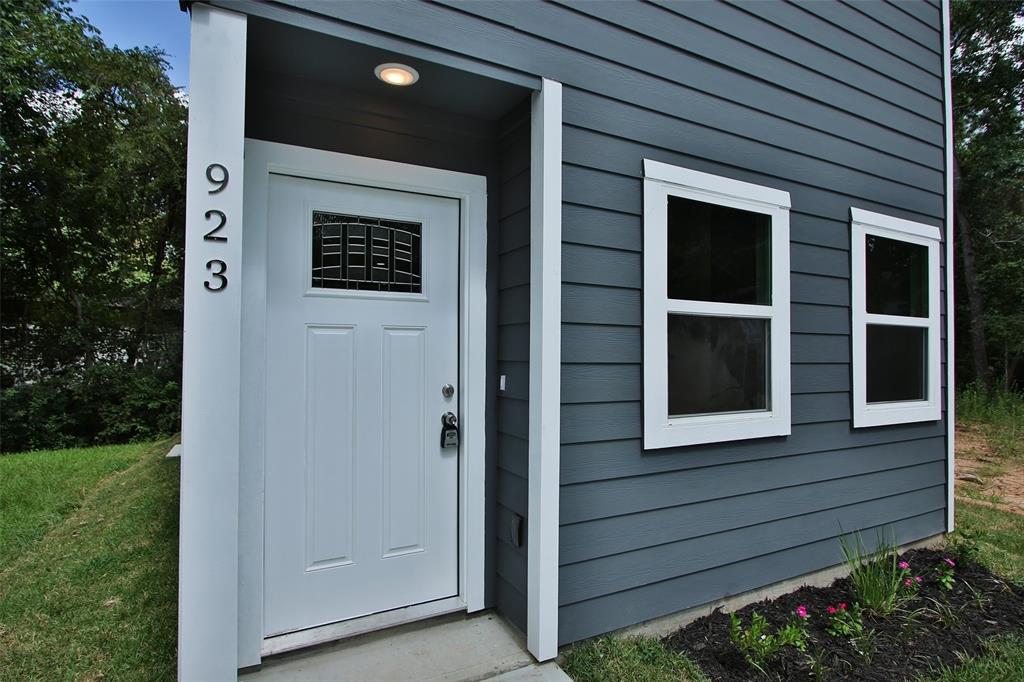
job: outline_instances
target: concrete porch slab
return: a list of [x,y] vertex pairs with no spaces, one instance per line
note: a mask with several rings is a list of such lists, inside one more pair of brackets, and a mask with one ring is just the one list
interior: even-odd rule
[[487,679],[487,682],[573,682],[571,678],[553,661],[542,664],[534,664],[498,675]]
[[[312,648],[265,658],[260,669],[240,675],[242,682],[326,681],[335,682],[391,682],[418,681],[471,682],[534,665],[533,657],[527,652],[524,636],[492,612],[471,615],[455,614],[367,634]],[[548,677],[523,677],[510,680],[547,682],[559,679]]]

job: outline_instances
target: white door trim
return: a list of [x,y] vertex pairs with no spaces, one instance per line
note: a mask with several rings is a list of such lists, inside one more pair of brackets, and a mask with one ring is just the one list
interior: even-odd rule
[[[263,649],[263,497],[265,380],[266,368],[266,297],[268,189],[270,173],[454,198],[460,202],[460,296],[459,305],[460,421],[459,598],[468,612],[484,609],[485,481],[486,309],[486,179],[480,176],[263,141],[245,139],[245,240],[243,257],[241,433],[239,547],[239,668],[259,664]],[[293,648],[324,640],[321,627],[292,634]],[[376,618],[384,627],[397,624]],[[337,629],[338,636],[347,636],[345,628]]]
[[530,282],[529,492],[528,519],[527,648],[538,661],[553,659],[558,654],[558,621],[560,456],[561,288],[562,142],[562,85],[544,78],[541,90],[532,95],[531,132],[531,168],[530,229],[531,251]]
[[950,0],[942,0],[943,72],[945,142],[945,215],[943,248],[945,249],[946,339],[945,345],[947,370],[946,381],[947,398],[946,413],[947,445],[947,473],[946,478],[947,500],[946,510],[947,514],[946,532],[953,532],[955,528],[955,415],[956,393],[954,352],[955,332],[954,268],[955,264],[953,154],[953,129],[951,75],[950,30],[951,13]]

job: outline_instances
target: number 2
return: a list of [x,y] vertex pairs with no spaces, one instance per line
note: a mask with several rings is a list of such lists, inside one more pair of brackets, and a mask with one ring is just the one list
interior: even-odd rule
[[[223,260],[215,259],[207,262],[206,265],[207,270],[211,271],[212,276],[216,279],[217,286],[213,286],[209,280],[204,281],[204,287],[208,290],[215,292],[223,290],[228,285],[228,280],[225,274],[227,269],[226,263]],[[220,269],[214,270],[215,267]]]
[[204,215],[208,221],[212,216],[216,215],[220,221],[218,225],[204,235],[204,240],[209,241],[227,242],[227,237],[215,234],[224,227],[227,219],[225,213],[219,210],[207,210]]

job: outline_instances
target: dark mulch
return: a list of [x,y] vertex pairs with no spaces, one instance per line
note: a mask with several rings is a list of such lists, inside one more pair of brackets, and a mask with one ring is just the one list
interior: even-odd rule
[[[750,605],[737,612],[746,627],[754,610],[776,627],[788,622],[799,604],[809,608],[808,630],[811,636],[807,653],[819,655],[826,668],[824,679],[888,681],[913,679],[917,675],[934,671],[940,663],[950,666],[958,665],[964,657],[982,654],[981,639],[1024,629],[1024,586],[1009,584],[975,563],[958,561],[955,589],[947,592],[934,582],[932,571],[946,554],[930,550],[912,550],[902,557],[926,579],[916,596],[884,619],[864,612],[865,630],[873,630],[873,640],[862,654],[850,641],[834,637],[825,632],[827,606],[845,602],[851,604],[856,601],[849,578],[839,579],[827,588],[803,588],[773,600]],[[666,647],[682,652],[701,667],[711,679],[727,681],[762,680],[766,677],[750,666],[728,638],[729,615],[717,611],[664,638]],[[771,680],[806,680],[814,677],[806,655],[786,646],[766,668]],[[955,615],[942,617],[930,597],[949,607]],[[968,584],[985,598],[980,605]]]

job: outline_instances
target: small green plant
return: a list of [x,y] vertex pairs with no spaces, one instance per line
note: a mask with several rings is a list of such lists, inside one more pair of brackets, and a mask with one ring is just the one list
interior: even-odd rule
[[949,557],[945,557],[938,565],[936,569],[936,583],[946,591],[951,591],[955,583],[955,561]]
[[861,636],[864,631],[860,604],[854,603],[851,608],[842,602],[835,606],[829,605],[827,609],[827,620],[826,631],[834,637],[849,638],[856,638]]
[[751,667],[767,676],[765,665],[776,656],[783,647],[791,646],[801,652],[806,652],[808,635],[805,621],[810,616],[805,606],[801,605],[795,611],[796,617],[776,632],[771,632],[771,627],[765,618],[755,611],[751,615],[750,627],[744,627],[741,619],[734,613],[730,613],[729,637]]
[[850,578],[860,603],[866,608],[880,615],[888,615],[908,596],[906,592],[914,590],[920,581],[919,577],[911,574],[909,564],[900,561],[896,549],[895,542],[889,542],[879,533],[876,551],[867,552],[859,532],[851,536],[840,536],[840,542],[845,559],[851,571]]
[[964,527],[959,527],[951,537],[948,545],[949,551],[962,562],[977,563],[981,553],[977,533],[973,529]]

